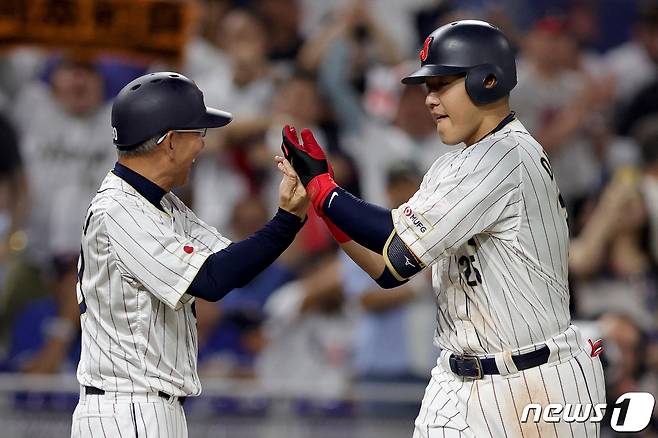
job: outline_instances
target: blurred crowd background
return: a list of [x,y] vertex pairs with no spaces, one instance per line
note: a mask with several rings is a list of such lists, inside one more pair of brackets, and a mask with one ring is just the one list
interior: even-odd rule
[[[630,391],[658,392],[658,6],[656,0],[206,0],[179,62],[164,60],[141,62],[110,53],[100,54],[74,48],[56,51],[31,46],[8,48],[0,52],[0,370],[9,373],[74,375],[80,349],[79,311],[74,290],[83,215],[101,180],[116,160],[109,117],[112,98],[124,84],[149,70],[178,70],[195,81],[205,94],[206,104],[232,112],[236,119],[226,128],[207,133],[205,152],[196,162],[190,184],[176,192],[199,216],[232,240],[241,240],[262,226],[276,211],[279,174],[271,157],[279,152],[281,127],[286,123],[311,128],[330,155],[339,185],[369,201],[393,208],[410,198],[433,161],[455,147],[442,144],[424,104],[424,88],[402,86],[398,80],[418,66],[418,51],[427,34],[440,25],[457,19],[482,18],[499,26],[511,39],[517,51],[519,81],[510,98],[517,116],[546,149],[567,207],[572,241],[569,257],[572,318],[594,339],[602,336],[608,400]],[[425,384],[438,353],[432,343],[436,312],[429,276],[421,275],[405,286],[384,292],[339,251],[321,222],[312,216],[292,246],[277,262],[244,287],[217,303],[197,302],[200,372],[204,382],[225,378],[259,382],[272,390],[298,394],[306,408],[353,414],[355,405],[341,402],[358,382]],[[238,412],[255,408],[231,404],[229,393],[221,408]],[[357,407],[361,410],[391,414],[376,403]],[[643,436],[656,436],[656,420]],[[412,420],[417,406],[406,410]],[[40,409],[49,403],[44,395]]]

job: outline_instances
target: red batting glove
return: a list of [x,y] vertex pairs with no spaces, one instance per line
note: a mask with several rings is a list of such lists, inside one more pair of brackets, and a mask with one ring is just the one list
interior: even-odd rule
[[330,173],[330,166],[327,160],[325,153],[314,138],[310,130],[306,129],[302,130],[301,136],[303,143],[299,143],[296,131],[293,127],[286,125],[283,130],[283,138],[282,151],[297,173],[302,183],[305,187],[308,195],[317,212],[321,215],[323,203],[330,191],[337,187]]
[[306,189],[308,195],[318,215],[323,218],[328,228],[338,243],[345,243],[351,239],[328,218],[324,214],[322,208],[327,195],[338,186],[333,179],[333,169],[328,161],[324,152],[309,129],[303,129],[301,133],[302,144],[300,144],[294,127],[287,125],[283,128],[282,136],[283,140],[282,151],[297,173]]

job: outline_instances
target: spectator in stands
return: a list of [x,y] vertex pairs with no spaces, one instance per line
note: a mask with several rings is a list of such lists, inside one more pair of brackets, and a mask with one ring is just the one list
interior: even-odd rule
[[641,184],[642,193],[645,200],[650,226],[651,249],[653,257],[658,260],[658,115],[650,115],[640,120],[634,132],[634,138],[639,146],[641,152],[643,177]]
[[226,45],[223,39],[221,23],[231,7],[231,0],[205,0],[198,2],[200,12],[193,36],[189,39],[184,52],[183,69],[182,73],[193,80],[213,72],[218,78],[230,76],[230,64],[226,52]]
[[631,168],[618,171],[587,219],[582,231],[571,243],[569,258],[569,266],[572,276],[578,313],[582,317],[592,317],[605,312],[609,309],[622,310],[633,317],[644,330],[653,330],[656,326],[656,302],[658,298],[658,273],[656,260],[650,249],[650,230],[645,201],[641,193],[640,174]]
[[351,370],[349,359],[349,351],[352,330],[350,320],[344,310],[343,304],[339,264],[336,254],[332,254],[317,264],[315,268],[299,280],[287,284],[273,293],[265,305],[266,319],[264,327],[266,346],[257,363],[258,376],[269,390],[315,399],[338,399],[347,395]]
[[[13,234],[22,230],[26,224],[27,206],[27,183],[24,171],[19,145],[19,139],[13,126],[3,113],[0,113],[0,267],[6,258],[11,247],[16,250],[21,248],[17,246],[20,242],[14,240],[14,245],[9,244],[11,239],[20,239],[20,236]],[[3,278],[0,273],[0,290],[2,290]]]
[[[415,56],[427,34],[425,34],[419,43],[416,38],[416,27],[415,14],[419,9],[431,5],[450,3],[455,3],[451,0],[407,0],[403,1],[395,0],[342,0],[336,1],[314,0],[304,0],[305,19],[303,23],[305,34],[310,36],[328,20],[337,18],[342,21],[349,19],[342,15],[344,10],[357,9],[367,9],[368,14],[385,27],[391,38],[391,42],[398,48],[400,56],[404,57]],[[463,4],[465,0],[460,0],[459,5]],[[431,30],[435,29],[438,25],[434,25]]]
[[[656,348],[655,341],[651,344],[647,334],[635,320],[633,316],[612,309],[599,319],[605,342],[605,348],[603,355],[606,384],[606,400],[609,406],[615,403],[618,397],[629,392],[648,392],[655,395],[658,390],[658,370],[654,361],[651,369],[651,350]],[[654,408],[654,415],[647,429],[637,436],[655,437],[658,432],[658,415]],[[606,416],[602,422],[602,429],[607,431],[611,436],[615,436],[609,428],[612,409],[606,409]]]
[[47,374],[63,372],[73,373],[76,368],[80,352],[79,329],[79,310],[74,292],[77,279],[77,257],[58,257],[53,261],[51,279],[46,286],[50,293],[43,298],[33,300],[27,303],[21,308],[16,308],[11,320],[9,346],[5,366],[9,371],[39,374]]
[[637,124],[645,117],[658,113],[658,6],[653,2],[648,1],[643,3],[634,39],[610,51],[607,55],[608,66],[615,75],[617,82],[617,116],[616,125],[618,133],[625,136],[632,136]]
[[[282,126],[288,123],[292,123],[312,129],[327,143],[334,164],[335,178],[349,184],[354,175],[352,164],[349,158],[341,154],[335,139],[334,130],[324,128],[331,128],[330,123],[325,123],[329,115],[321,108],[326,108],[323,97],[319,92],[315,74],[297,69],[278,82],[271,110],[272,118],[266,134],[265,142],[257,148],[252,148],[250,152],[251,163],[256,168],[262,170],[263,180],[261,187],[261,193],[271,209],[275,204],[276,194],[273,190],[276,186],[274,178],[277,176],[271,170],[271,156],[280,151]],[[333,247],[333,240],[326,230],[323,223],[313,211],[309,211],[307,223],[300,233],[296,242],[303,247],[301,254],[306,252],[315,253],[320,253]]]
[[[421,275],[404,285],[385,292],[347,256],[341,258],[343,285],[346,297],[360,311],[355,322],[354,347],[354,370],[357,380],[375,382],[406,381],[425,382],[427,373],[435,364],[438,352],[429,341],[436,326],[433,294],[429,275]],[[388,198],[388,205],[400,205],[418,190],[421,180],[421,172],[410,162],[401,162],[387,170],[388,181],[386,187]]]
[[271,66],[267,58],[267,35],[264,25],[257,16],[245,9],[235,9],[228,12],[221,22],[218,38],[222,40],[231,66],[230,77],[222,77],[217,75],[221,72],[211,70],[195,79],[200,88],[204,89],[204,97],[209,105],[220,104],[233,109],[233,113],[239,116],[255,116],[265,112],[273,92],[273,84],[271,74]]
[[634,131],[639,123],[645,118],[649,116],[654,116],[658,114],[658,78],[656,78],[638,91],[634,96],[632,96],[627,104],[618,108],[618,118],[616,122],[618,134],[625,136],[632,136]]
[[[205,375],[242,377],[253,376],[254,361],[261,349],[261,327],[264,316],[264,305],[274,291],[295,278],[295,273],[285,262],[285,258],[279,260],[267,268],[245,286],[234,290],[219,302],[215,303],[200,300],[196,302],[197,321],[199,341],[199,362],[201,372]],[[242,199],[235,206],[231,220],[232,240],[238,241],[246,238],[262,227],[270,217],[266,205],[260,198],[250,196]]]
[[416,36],[415,42],[417,47],[421,47],[428,35],[441,25],[447,23],[457,6],[454,1],[450,0],[451,1],[433,1],[423,8],[421,8],[415,12]]
[[267,30],[267,55],[269,59],[275,63],[293,64],[302,45],[303,40],[300,34],[301,4],[300,0],[255,0],[254,3],[256,13],[264,23]]
[[341,69],[349,82],[353,85],[356,91],[360,94],[365,90],[365,83],[367,74],[370,67],[379,63],[391,66],[398,64],[402,61],[403,57],[398,45],[393,38],[388,28],[389,23],[384,24],[375,17],[365,1],[360,0],[352,2],[346,2],[342,9],[336,9],[330,19],[312,35],[308,39],[301,51],[299,57],[299,66],[306,70],[314,71],[324,64],[335,62],[340,58],[342,63],[334,66]]
[[104,103],[103,86],[104,80],[91,59],[82,54],[70,52],[58,60],[46,84],[37,81],[27,85],[17,99],[13,114],[20,137],[20,144],[30,191],[30,217],[28,229],[28,244],[32,254],[46,261],[50,255],[78,254],[80,233],[85,210],[97,188],[97,180],[109,170],[115,158],[109,125],[109,107]]
[[629,103],[631,98],[636,95],[643,88],[656,79],[658,56],[658,6],[654,0],[642,0],[638,20],[635,26],[633,38],[608,52],[605,61],[606,70],[613,75],[616,81],[614,89],[617,105],[623,107]]
[[23,228],[26,224],[27,206],[27,185],[19,149],[19,142],[16,131],[5,116],[0,112],[0,344],[4,341],[5,335],[9,329],[9,321],[12,317],[10,290],[7,283],[11,262],[17,259],[16,255],[24,248],[25,240]]
[[588,75],[581,65],[574,65],[574,49],[576,44],[568,33],[564,20],[557,17],[547,17],[537,22],[523,41],[522,56],[518,64],[518,85],[511,95],[511,104],[519,118],[533,135],[543,146],[551,160],[552,168],[567,206],[570,217],[574,218],[585,201],[598,190],[603,172],[608,166],[609,155],[610,143],[613,139],[608,133],[604,116],[608,103],[604,91],[607,83]]
[[[246,154],[254,143],[262,142],[263,135],[270,123],[270,108],[274,87],[270,64],[266,56],[266,33],[262,23],[253,13],[243,9],[234,9],[226,14],[219,30],[231,67],[230,76],[224,75],[222,71],[212,70],[196,79],[205,96],[208,105],[218,105],[231,108],[235,118],[230,129],[207,138],[205,151],[197,160],[192,182],[194,204],[200,218],[218,228],[228,228],[231,212],[236,202],[255,189],[252,182]],[[213,188],[220,186],[226,188],[225,195],[218,199]]]
[[[634,131],[634,137],[640,148],[643,166],[643,175],[640,186],[648,216],[649,228],[648,244],[650,253],[653,260],[658,260],[658,116],[654,115],[645,118]],[[653,323],[648,333],[651,343],[647,354],[649,366],[658,374],[658,292],[654,292],[653,301],[648,302],[647,308],[652,315]],[[658,276],[658,271],[653,273]],[[654,270],[658,269],[654,265]]]
[[[109,108],[103,102],[103,78],[91,59],[79,53],[70,52],[56,59],[47,83],[32,82],[25,86],[17,96],[12,115],[16,125],[29,193],[26,236],[21,238],[21,246],[27,244],[27,252],[14,259],[7,274],[5,315],[2,322],[15,327],[19,324],[35,325],[44,318],[56,322],[51,326],[53,336],[45,336],[51,331],[50,326],[44,328],[45,332],[36,331],[27,352],[35,355],[32,362],[15,365],[20,369],[42,372],[57,371],[73,335],[79,326],[79,313],[74,292],[76,265],[84,212],[97,188],[97,180],[109,170],[115,157],[109,126]],[[10,335],[20,337],[13,340],[20,346],[25,337],[24,328],[18,331],[10,329]],[[66,267],[54,270],[58,275],[48,276],[51,266]],[[62,265],[61,260],[71,261]]]
[[[275,178],[275,173],[271,171],[271,155],[279,152],[281,144],[281,129],[284,124],[292,123],[317,130],[320,138],[330,144],[330,149],[336,149],[327,138],[327,135],[319,125],[324,114],[320,110],[325,106],[321,104],[322,98],[319,92],[315,76],[311,73],[296,69],[291,75],[281,80],[278,84],[271,108],[272,119],[266,135],[267,149],[262,151],[259,168],[267,169],[271,178]],[[266,194],[269,201],[274,202],[275,198],[275,192],[271,190],[273,186],[273,181],[269,181]]]
[[4,111],[8,111],[11,105],[23,87],[31,81],[35,79],[41,70],[45,55],[41,50],[33,47],[17,47],[3,52],[0,56],[0,110]]
[[[277,119],[274,125],[284,120],[300,124],[299,126],[318,127],[323,115],[321,112],[322,105],[317,104],[322,101],[314,74],[301,70],[295,70],[293,73],[282,80],[278,83],[277,92],[273,100],[272,111]],[[275,130],[277,135],[280,137],[280,126],[270,126],[273,135]]]

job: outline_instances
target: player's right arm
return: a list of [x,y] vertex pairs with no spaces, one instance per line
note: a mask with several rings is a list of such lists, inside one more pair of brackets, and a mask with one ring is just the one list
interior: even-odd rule
[[362,269],[372,278],[376,279],[380,277],[384,271],[386,265],[381,254],[372,251],[360,245],[353,240],[349,240],[340,244],[343,251]]
[[407,202],[392,211],[362,201],[341,188],[333,181],[325,155],[309,130],[302,131],[303,146],[299,144],[294,130],[286,126],[284,130],[284,153],[291,162],[305,185],[314,208],[327,221],[334,236],[351,258],[377,281],[383,287],[394,287],[404,282],[434,262],[454,253],[474,236],[483,233],[507,240],[513,240],[518,229],[522,203],[520,188],[522,184],[520,159],[517,143],[504,137],[455,157],[460,163],[442,170],[440,181],[428,174],[432,182],[424,180],[419,191]]
[[299,143],[295,129],[287,126],[283,130],[283,142],[282,149],[286,157],[292,164],[306,188],[308,195],[315,209],[327,224],[334,237],[348,255],[383,288],[391,288],[401,285],[425,267],[399,237],[395,231],[390,210],[368,203],[355,197],[335,184],[331,175],[331,169],[322,150],[309,130],[302,130],[303,146]]

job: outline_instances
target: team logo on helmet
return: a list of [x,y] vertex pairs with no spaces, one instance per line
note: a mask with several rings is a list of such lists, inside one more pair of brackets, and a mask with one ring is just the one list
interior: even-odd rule
[[422,49],[419,54],[421,62],[425,62],[427,58],[429,53],[429,48],[433,39],[433,37],[427,37],[425,41]]

